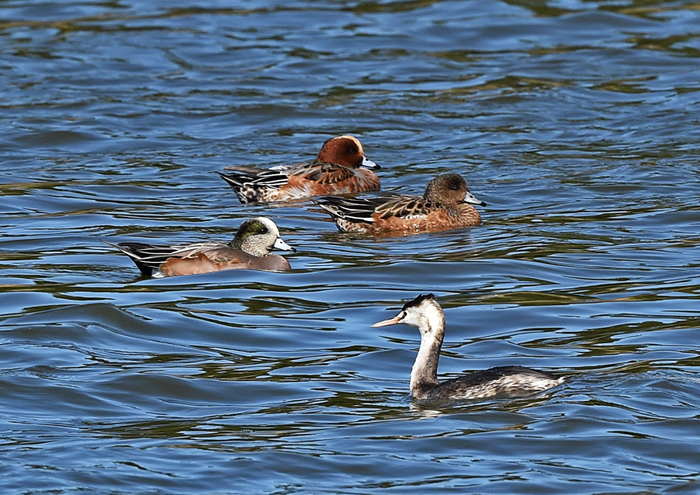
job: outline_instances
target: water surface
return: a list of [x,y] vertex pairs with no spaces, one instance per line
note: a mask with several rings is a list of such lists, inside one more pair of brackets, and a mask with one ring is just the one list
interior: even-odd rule
[[[699,216],[700,12],[693,2],[479,2],[433,1],[342,2],[253,0],[246,2],[4,2],[0,4],[1,152],[6,172],[0,180],[2,318],[0,322],[0,466],[4,493],[220,494],[225,493],[695,493],[700,473],[698,312]],[[229,165],[264,167],[312,158],[327,137],[348,133],[360,137],[368,157],[381,165],[383,191],[419,194],[434,175],[453,170],[467,177],[473,194],[488,203],[478,228],[404,237],[381,237],[339,234],[326,215],[310,203],[242,206],[215,172]],[[408,378],[419,340],[417,330],[402,325],[372,330],[370,324],[393,315],[403,302],[430,290],[445,307],[448,329],[439,373],[444,377],[497,365],[518,364],[566,374],[566,384],[535,397],[424,408],[409,401]],[[101,241],[175,242],[229,238],[244,218],[270,215],[298,252],[289,256],[292,273],[232,272],[163,280],[143,280],[131,262]]]

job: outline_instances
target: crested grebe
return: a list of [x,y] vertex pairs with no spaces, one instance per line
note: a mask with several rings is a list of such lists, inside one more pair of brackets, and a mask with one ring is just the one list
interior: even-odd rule
[[421,344],[411,372],[410,387],[412,397],[419,400],[448,400],[481,399],[500,396],[524,395],[549,389],[563,382],[565,378],[519,366],[503,366],[473,373],[440,383],[437,377],[437,370],[445,329],[445,320],[444,313],[433,294],[422,294],[411,301],[407,302],[395,317],[375,323],[371,327],[381,327],[401,323],[418,327],[421,335]]

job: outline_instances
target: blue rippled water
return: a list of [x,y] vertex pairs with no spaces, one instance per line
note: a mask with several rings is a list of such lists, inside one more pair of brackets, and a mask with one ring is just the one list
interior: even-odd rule
[[[694,2],[626,1],[552,2],[401,1],[65,2],[6,1],[0,3],[0,151],[6,173],[0,178],[0,305],[0,487],[7,494],[450,493],[697,493],[700,474],[699,236],[700,11]],[[480,227],[406,237],[373,237],[338,233],[328,217],[309,202],[242,206],[215,172],[227,166],[268,166],[310,159],[329,136],[348,133],[360,137],[368,158],[380,164],[383,191],[419,194],[436,174],[453,170],[465,176],[474,195],[487,202]],[[403,302],[429,290],[437,295],[446,311],[447,333],[439,370],[442,377],[509,363],[566,374],[567,382],[548,393],[525,398],[423,407],[410,402],[407,382],[420,337],[415,329],[403,325],[374,329],[370,324],[393,315]],[[294,269],[288,273],[237,271],[159,280],[144,280],[130,261],[100,240],[164,242],[229,239],[243,218],[271,216],[297,253],[287,255]]]

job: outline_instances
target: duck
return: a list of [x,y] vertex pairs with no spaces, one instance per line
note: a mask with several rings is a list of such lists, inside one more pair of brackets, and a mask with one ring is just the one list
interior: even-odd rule
[[296,249],[288,245],[281,237],[277,225],[270,219],[265,217],[244,220],[230,243],[208,241],[181,245],[165,245],[130,242],[116,244],[104,241],[130,257],[144,276],[158,278],[174,276],[199,274],[232,269],[249,269],[281,272],[291,269],[289,261],[280,255],[270,253],[274,249],[296,252]]
[[476,226],[481,223],[481,216],[473,205],[486,206],[486,203],[474,197],[469,190],[465,179],[457,173],[445,173],[430,180],[423,196],[412,196],[402,195],[348,198],[344,197],[323,197],[313,202],[330,214],[340,232],[363,233],[397,232],[405,234],[437,231]]
[[358,138],[348,135],[332,137],[324,142],[315,160],[301,163],[279,166],[260,171],[252,170],[248,168],[228,167],[229,173],[217,172],[230,186],[241,203],[258,202],[272,202],[307,198],[311,196],[345,194],[380,190],[380,179],[371,169],[380,169],[379,165],[366,158],[362,145]]
[[445,332],[445,315],[435,296],[431,294],[421,294],[404,305],[399,313],[392,318],[375,323],[371,327],[383,327],[401,323],[418,327],[421,337],[421,344],[411,372],[410,381],[410,390],[412,398],[421,401],[447,401],[474,400],[510,396],[522,396],[550,389],[564,382],[564,378],[547,372],[543,372],[520,366],[501,366],[461,376],[447,381],[439,382],[437,373],[440,354]]

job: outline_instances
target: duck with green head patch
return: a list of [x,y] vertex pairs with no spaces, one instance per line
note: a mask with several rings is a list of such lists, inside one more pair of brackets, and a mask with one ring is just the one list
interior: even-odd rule
[[115,244],[105,241],[131,258],[145,276],[161,277],[198,274],[231,269],[248,269],[272,271],[284,271],[292,269],[289,263],[283,256],[270,253],[274,249],[296,251],[281,239],[277,225],[267,217],[260,217],[244,221],[241,225],[230,243],[214,242],[203,242],[180,245],[155,245],[131,242]]

